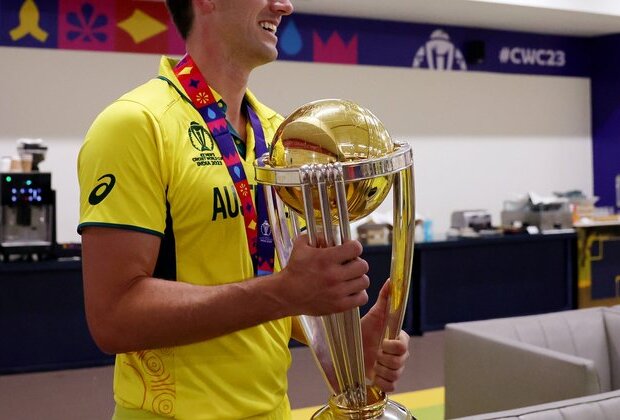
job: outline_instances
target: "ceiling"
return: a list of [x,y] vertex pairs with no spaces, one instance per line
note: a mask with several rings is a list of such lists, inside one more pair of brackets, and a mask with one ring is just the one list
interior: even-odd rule
[[499,3],[486,0],[293,0],[296,11],[302,13],[357,17],[375,19],[437,24],[540,33],[561,35],[592,36],[620,33],[620,16],[616,14],[606,14],[583,11],[568,10],[568,8],[556,8]]

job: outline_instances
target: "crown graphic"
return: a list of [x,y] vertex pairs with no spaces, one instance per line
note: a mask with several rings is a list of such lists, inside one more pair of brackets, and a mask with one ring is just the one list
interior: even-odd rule
[[228,130],[228,128],[226,120],[222,118],[223,119],[212,120],[214,121],[209,121],[208,126],[214,136],[216,136]]
[[348,64],[358,64],[358,36],[357,34],[352,37],[348,44],[346,44],[340,35],[335,30],[325,44],[315,30],[313,33],[313,60],[316,62],[335,63]]
[[222,150],[221,153],[225,165],[229,167],[235,165],[238,161],[237,155],[233,153],[229,153],[228,154],[226,150]]

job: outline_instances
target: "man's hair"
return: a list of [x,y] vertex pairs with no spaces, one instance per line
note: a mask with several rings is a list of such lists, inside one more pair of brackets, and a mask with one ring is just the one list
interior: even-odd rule
[[194,16],[192,6],[192,0],[166,0],[166,5],[179,32],[183,39],[186,39],[192,26]]

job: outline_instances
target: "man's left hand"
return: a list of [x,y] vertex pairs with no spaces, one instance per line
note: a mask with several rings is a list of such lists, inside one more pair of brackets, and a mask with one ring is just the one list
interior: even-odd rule
[[390,291],[390,280],[388,279],[382,287],[377,301],[361,321],[364,352],[364,359],[366,370],[366,376],[372,380],[375,385],[385,392],[391,392],[395,390],[395,384],[401,376],[404,369],[405,363],[409,356],[409,335],[402,329],[396,339],[384,339],[383,335],[387,318],[387,308]]

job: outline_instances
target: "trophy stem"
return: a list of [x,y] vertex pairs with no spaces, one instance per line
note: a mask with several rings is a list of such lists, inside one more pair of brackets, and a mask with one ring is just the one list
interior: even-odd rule
[[[334,165],[312,165],[300,168],[301,185],[308,236],[310,245],[331,247],[350,239],[350,228],[347,210],[345,191],[341,167]],[[320,317],[327,342],[322,344],[329,350],[331,365],[323,369],[335,395],[343,395],[349,406],[360,407],[365,405],[365,375],[359,308],[344,312]],[[335,189],[339,225],[337,230],[332,218],[332,207],[328,187],[334,185]],[[313,189],[318,193],[320,219],[317,220],[314,206]],[[312,348],[316,352],[325,350],[321,348]],[[324,360],[324,357],[315,356],[319,361]]]
[[[355,359],[350,361],[354,395],[353,400],[357,402],[358,406],[366,406],[365,368],[363,354],[363,347],[359,307],[349,311],[345,312],[343,322],[348,342],[347,354],[352,355]],[[344,184],[342,167],[339,163],[335,163],[333,167],[329,167],[330,180],[334,183],[335,188],[341,244],[351,239],[350,223],[347,204],[345,184]]]

